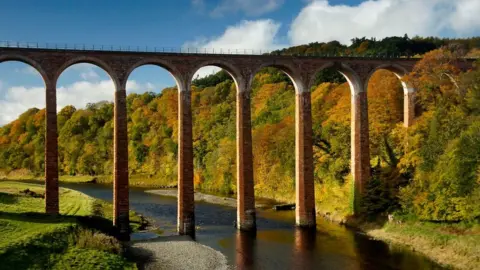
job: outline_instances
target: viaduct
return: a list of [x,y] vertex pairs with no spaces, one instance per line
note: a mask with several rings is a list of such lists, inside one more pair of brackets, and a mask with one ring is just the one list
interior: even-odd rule
[[[277,67],[291,78],[296,91],[295,126],[296,186],[296,225],[302,227],[315,227],[314,177],[311,102],[310,92],[316,73],[326,68],[334,68],[347,79],[351,90],[351,168],[354,184],[354,205],[358,206],[370,174],[369,133],[367,99],[367,87],[369,79],[374,72],[380,69],[390,70],[400,78],[411,71],[418,59],[408,58],[382,58],[291,56],[223,54],[136,52],[94,50],[24,48],[0,47],[0,63],[6,61],[21,61],[34,67],[41,75],[45,83],[46,89],[45,184],[46,185],[45,206],[47,213],[58,214],[59,208],[58,160],[56,86],[59,75],[71,65],[82,63],[93,64],[105,70],[113,80],[115,87],[114,110],[114,224],[127,240],[129,228],[128,139],[127,134],[126,83],[132,71],[141,66],[149,64],[157,65],[169,71],[175,79],[178,89],[178,205],[177,230],[179,234],[195,235],[192,129],[191,94],[190,85],[195,72],[205,66],[217,66],[227,71],[235,81],[237,91],[236,98],[237,192],[237,227],[241,230],[256,230],[254,187],[250,101],[251,86],[255,74],[264,67]],[[414,120],[414,89],[402,82],[404,90],[404,127],[410,126]],[[471,61],[463,60],[456,63],[463,71],[471,66]]]

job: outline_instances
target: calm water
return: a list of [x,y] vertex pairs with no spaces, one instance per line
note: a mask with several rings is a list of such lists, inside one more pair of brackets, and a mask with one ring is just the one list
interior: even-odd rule
[[[236,216],[236,210],[232,208],[204,203],[196,203],[195,211],[197,228],[196,242],[212,247],[226,255],[230,264],[240,269],[353,269],[403,269],[407,270],[418,269],[443,269],[424,257],[410,251],[393,247],[379,241],[371,240],[366,236],[340,226],[326,222],[322,223],[319,230],[315,232],[296,229],[294,225],[294,211],[278,212],[267,210],[258,213],[257,222],[258,230],[256,235],[252,235],[238,232],[233,226]],[[150,217],[168,234],[174,234],[176,227],[176,198],[171,198],[145,193],[145,189],[131,188],[130,193],[130,205],[133,210]],[[62,186],[80,191],[97,198],[112,201],[112,188],[108,186],[83,184],[63,184]]]

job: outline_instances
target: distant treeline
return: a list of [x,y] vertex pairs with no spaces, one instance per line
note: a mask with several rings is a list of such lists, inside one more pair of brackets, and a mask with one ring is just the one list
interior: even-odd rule
[[466,52],[476,48],[480,48],[480,37],[467,38],[461,39],[455,39],[432,37],[418,37],[410,38],[406,35],[403,37],[389,37],[379,40],[372,38],[368,39],[365,37],[351,39],[352,44],[348,46],[337,41],[323,42],[316,42],[304,45],[296,46],[271,52],[271,54],[290,55],[361,55],[392,56],[396,55],[403,56],[412,56],[425,54],[427,52],[446,46],[453,46]]

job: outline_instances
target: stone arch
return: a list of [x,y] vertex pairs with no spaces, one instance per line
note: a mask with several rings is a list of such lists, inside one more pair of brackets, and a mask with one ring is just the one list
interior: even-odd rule
[[368,75],[365,81],[364,87],[367,89],[369,81],[372,75],[377,71],[381,69],[387,70],[393,73],[400,81],[405,94],[411,93],[414,92],[414,88],[410,87],[406,84],[406,82],[401,79],[404,76],[410,72],[405,68],[397,64],[383,64],[374,68]]
[[[182,75],[178,69],[173,65],[167,61],[160,59],[147,58],[139,61],[130,66],[125,75],[125,84],[130,76],[134,70],[142,66],[148,65],[152,65],[157,66],[166,70],[172,75],[177,85],[178,90],[180,91],[180,89],[187,87],[183,85]],[[121,86],[125,89],[126,85]]]
[[227,61],[218,59],[216,60],[211,59],[213,60],[207,60],[195,65],[190,75],[189,76],[189,81],[192,81],[194,74],[199,70],[204,67],[209,66],[215,66],[220,68],[226,71],[233,79],[237,89],[237,92],[241,92],[246,91],[246,83],[249,78],[245,78],[240,74],[242,74],[240,70],[231,63]]
[[94,65],[104,70],[110,77],[113,82],[116,89],[121,89],[121,85],[119,79],[116,75],[115,71],[112,68],[112,67],[102,60],[98,58],[87,56],[82,56],[78,57],[72,58],[63,63],[57,71],[55,75],[53,83],[56,85],[58,79],[65,70],[70,67],[76,64],[85,63]]
[[0,55],[0,63],[10,61],[18,61],[28,65],[34,68],[41,76],[44,82],[45,87],[47,87],[50,82],[51,84],[51,82],[47,74],[39,63],[32,59],[21,55],[12,54],[8,54],[6,55]]
[[[405,68],[400,65],[396,64],[389,63],[387,64],[383,64],[379,65],[372,70],[368,75],[365,80],[364,84],[364,88],[367,89],[369,81],[371,77],[377,71],[382,69],[387,70],[391,72],[399,79],[403,89],[404,99],[404,106],[403,110],[404,118],[403,122],[405,127],[409,127],[413,124],[415,116],[415,89],[407,84],[407,83],[401,78],[410,72]],[[456,84],[453,78],[449,77],[455,85]]]
[[366,88],[364,88],[361,80],[358,74],[354,70],[344,63],[329,62],[322,65],[314,71],[312,75],[308,84],[308,89],[310,89],[313,84],[315,79],[315,75],[319,72],[327,68],[332,68],[339,72],[339,73],[343,75],[349,84],[352,95],[362,92],[366,91]]
[[299,68],[292,65],[293,64],[278,62],[280,63],[274,62],[265,62],[255,69],[253,70],[251,79],[253,80],[253,76],[258,73],[261,69],[268,67],[273,67],[278,69],[285,73],[290,79],[292,82],[294,86],[296,94],[304,93],[305,92],[310,90],[307,88],[305,83],[301,76]]

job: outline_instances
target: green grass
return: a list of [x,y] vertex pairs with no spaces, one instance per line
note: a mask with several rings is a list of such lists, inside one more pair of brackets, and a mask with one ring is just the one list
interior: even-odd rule
[[[28,189],[38,194],[43,194],[44,190],[43,185],[17,182],[0,181],[0,260],[2,269],[136,269],[135,265],[124,258],[121,254],[118,241],[106,234],[115,231],[111,224],[112,208],[111,204],[90,197],[82,193],[67,189],[60,189],[60,215],[55,217],[44,214],[44,198],[21,194],[20,191]],[[144,221],[131,211],[132,227],[137,229]],[[102,217],[91,218],[94,214]]]
[[395,243],[405,245],[414,250],[422,253],[443,265],[449,266],[460,269],[480,269],[480,224],[447,224],[424,222],[412,222],[398,223],[387,223],[382,227],[378,229],[371,229],[367,230],[368,234],[376,238]]

